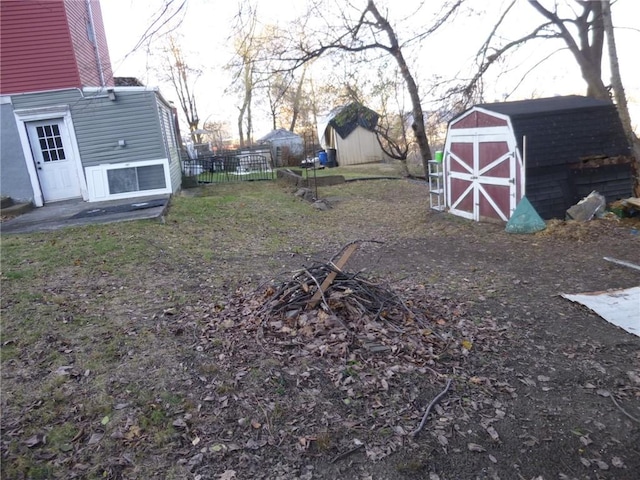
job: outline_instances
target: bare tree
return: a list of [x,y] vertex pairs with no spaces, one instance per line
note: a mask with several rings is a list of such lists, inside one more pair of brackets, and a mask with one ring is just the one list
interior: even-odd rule
[[278,119],[280,115],[280,110],[293,81],[293,77],[292,72],[276,72],[268,78],[267,83],[266,93],[268,101],[269,113],[271,117],[272,127],[273,131],[278,128]]
[[228,148],[231,140],[231,130],[229,125],[227,122],[219,121],[204,122],[204,128],[207,132],[206,136],[212,147],[217,152],[222,151]]
[[175,32],[181,25],[184,19],[187,9],[188,0],[164,0],[162,5],[152,16],[149,24],[130,52],[124,57],[126,57],[144,47],[149,51],[153,43]]
[[296,124],[301,111],[303,90],[305,79],[307,69],[305,64],[302,70],[297,86],[295,90],[291,104],[292,108],[291,122],[290,123],[289,129],[292,133],[295,130]]
[[269,43],[277,39],[276,28],[269,25],[262,27],[258,19],[258,7],[249,0],[239,3],[239,10],[235,17],[235,23],[232,28],[232,37],[234,45],[234,56],[227,66],[233,73],[232,88],[240,97],[240,104],[238,108],[238,125],[240,146],[251,145],[253,138],[253,107],[257,90],[266,88],[270,109],[277,110],[279,101],[276,97],[280,95],[269,88],[270,80],[277,84],[273,72],[269,67],[269,58],[265,53],[268,49]]
[[[570,51],[587,85],[586,92],[587,96],[609,100],[612,90],[619,116],[637,163],[640,162],[640,142],[633,131],[618,64],[613,23],[611,19],[611,0],[588,1],[580,0],[566,1],[553,1],[551,7],[547,7],[539,0],[528,0],[529,5],[546,20],[521,37],[505,43],[500,40],[501,26],[508,22],[508,15],[512,10],[517,0],[512,0],[502,13],[488,37],[478,52],[478,69],[469,81],[452,89],[450,93],[458,95],[460,105],[466,106],[482,97],[482,80],[489,68],[505,58],[516,49],[531,41],[540,39],[561,41],[564,47]],[[607,85],[602,78],[602,67],[605,32],[612,74],[611,85]],[[640,189],[640,179],[636,178],[636,189]]]
[[[356,18],[351,18],[343,12],[341,29],[330,28],[321,39],[309,44],[297,43],[296,50],[300,54],[290,53],[282,55],[292,62],[292,68],[296,68],[314,59],[335,51],[355,53],[369,51],[381,52],[392,57],[397,64],[411,100],[413,121],[412,127],[420,152],[424,170],[428,172],[428,162],[431,158],[431,152],[425,129],[424,118],[418,86],[403,52],[410,43],[418,43],[434,32],[452,17],[462,4],[463,0],[446,2],[433,24],[417,35],[402,43],[388,19],[388,12],[382,13],[376,5],[374,0],[368,0],[366,6],[361,10]],[[323,15],[323,10],[316,5],[313,14],[320,19]],[[306,40],[314,40],[311,36]]]
[[376,104],[379,117],[375,130],[376,136],[379,144],[384,153],[390,158],[401,161],[404,176],[411,176],[407,165],[407,161],[411,142],[409,136],[412,114],[406,111],[402,93],[402,81],[397,70],[390,67],[387,62],[383,62],[378,69],[375,76],[376,80],[371,91],[371,100]]
[[632,126],[624,87],[622,83],[615,39],[613,22],[611,16],[611,2],[607,0],[602,0],[602,12],[604,28],[607,39],[608,55],[610,62],[611,78],[614,95],[619,115],[629,142],[632,147],[636,162],[635,196],[640,196],[640,141],[638,137],[635,133]]
[[197,110],[196,97],[194,91],[196,82],[202,73],[201,70],[193,67],[188,64],[177,37],[173,35],[169,35],[167,39],[167,43],[162,52],[163,58],[161,67],[157,74],[172,85],[179,102],[180,108],[186,119],[191,134],[194,138],[194,143],[200,143],[200,139],[199,135],[195,133],[199,128],[200,121]]
[[[576,2],[583,10],[573,18],[568,20],[560,16],[557,4],[551,9],[547,9],[537,0],[529,0],[530,5],[549,21],[556,38],[561,38],[574,57],[587,84],[587,96],[603,99],[609,99],[609,93],[602,79],[602,71],[601,67],[604,37],[604,29],[602,11],[602,3],[598,1]],[[569,29],[570,24],[575,26],[577,33],[575,38]]]
[[307,68],[303,67],[300,77],[297,79],[295,88],[290,88],[287,93],[280,110],[281,122],[284,125],[289,125],[289,131],[294,132],[305,138],[307,144],[315,146],[318,140],[317,135],[318,111],[319,97],[323,95],[323,84],[319,88],[314,81],[313,77],[307,73]]

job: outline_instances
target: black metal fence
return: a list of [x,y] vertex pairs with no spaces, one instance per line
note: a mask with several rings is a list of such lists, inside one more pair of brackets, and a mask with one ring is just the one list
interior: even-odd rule
[[203,156],[193,159],[182,159],[182,166],[183,175],[188,183],[196,184],[223,183],[262,180],[273,180],[276,176],[271,164],[270,156],[255,153],[227,152],[220,155],[211,155]]

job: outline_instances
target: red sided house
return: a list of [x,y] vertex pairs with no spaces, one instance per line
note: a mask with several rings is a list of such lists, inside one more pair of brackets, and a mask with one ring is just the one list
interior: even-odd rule
[[594,190],[605,196],[608,203],[631,195],[633,186],[633,163],[629,147],[616,108],[611,102],[578,96],[564,96],[520,101],[476,105],[450,122],[444,152],[444,177],[445,205],[451,213],[474,220],[493,219],[507,222],[519,202],[525,194],[542,218],[564,218],[566,210]]
[[19,201],[31,201],[37,207],[49,202],[71,199],[94,201],[172,193],[180,188],[181,176],[174,111],[157,89],[142,87],[115,87],[99,0],[0,0],[0,193]]

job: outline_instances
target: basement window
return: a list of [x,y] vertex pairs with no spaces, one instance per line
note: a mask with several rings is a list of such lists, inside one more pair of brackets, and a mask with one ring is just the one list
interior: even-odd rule
[[169,174],[168,159],[117,164],[106,164],[85,168],[90,201],[98,201],[122,198],[130,198],[138,196],[171,193],[171,184]]
[[136,191],[162,189],[166,188],[166,184],[163,165],[149,165],[151,166],[133,167],[107,170],[107,175],[110,195]]

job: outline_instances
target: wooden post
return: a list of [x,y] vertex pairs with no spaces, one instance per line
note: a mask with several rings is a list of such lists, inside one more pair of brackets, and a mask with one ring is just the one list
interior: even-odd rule
[[[315,308],[321,299],[323,294],[337,276],[337,271],[332,271],[325,279],[318,290],[308,302],[308,309]],[[353,243],[348,246],[340,258],[334,265],[338,271],[342,269],[352,254],[358,249],[358,243]]]

